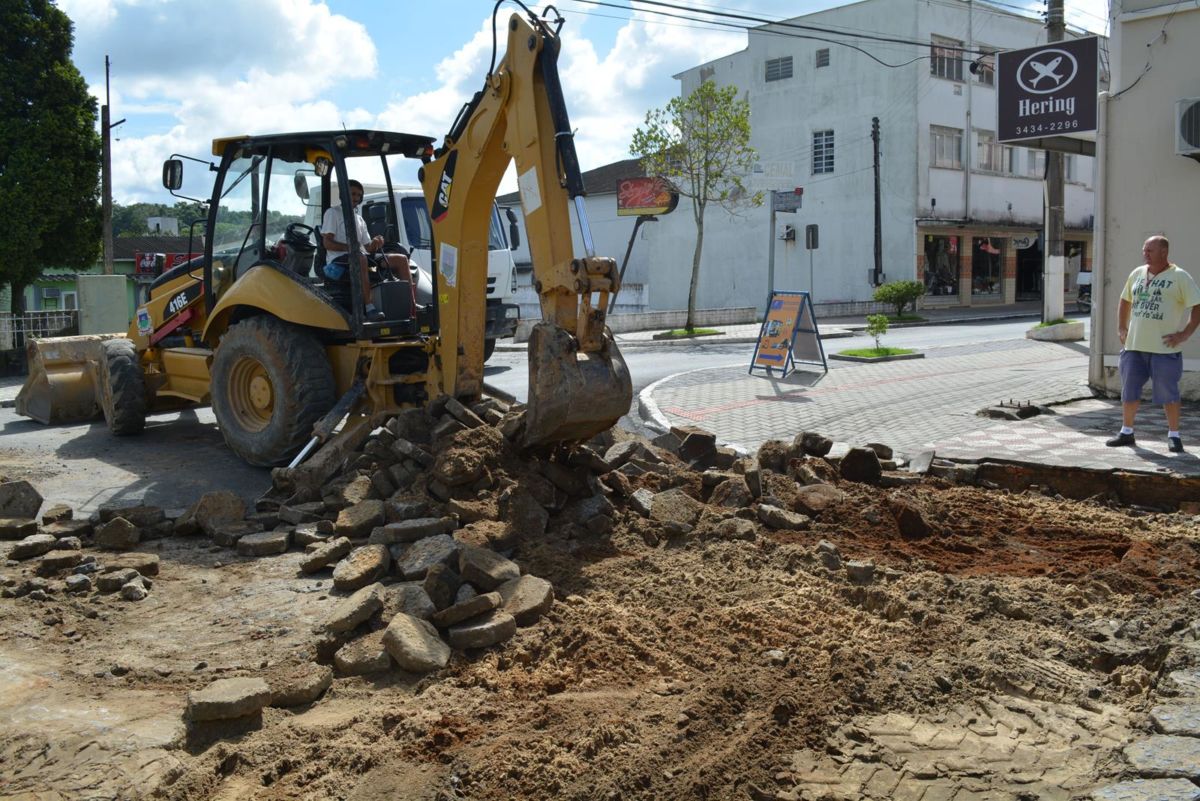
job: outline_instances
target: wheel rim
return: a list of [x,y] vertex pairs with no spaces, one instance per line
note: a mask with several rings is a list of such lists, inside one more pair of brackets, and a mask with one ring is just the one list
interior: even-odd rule
[[246,431],[262,431],[270,422],[274,408],[274,395],[272,383],[264,365],[257,360],[249,357],[240,357],[230,371],[228,390],[231,410],[238,425]]

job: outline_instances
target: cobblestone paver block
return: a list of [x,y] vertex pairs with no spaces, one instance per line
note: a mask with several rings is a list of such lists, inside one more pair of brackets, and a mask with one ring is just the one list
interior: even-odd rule
[[1200,703],[1172,703],[1167,705],[1157,706],[1151,710],[1151,719],[1157,731],[1164,734],[1179,735],[1194,737],[1200,737]]
[[1200,667],[1196,668],[1176,670],[1168,674],[1168,678],[1179,690],[1180,694],[1192,696],[1200,700]]
[[1091,796],[1092,801],[1200,801],[1200,787],[1184,779],[1136,779],[1107,786],[1094,791]]
[[978,699],[938,715],[912,715],[897,712],[855,719],[852,726],[866,735],[865,741],[851,740],[835,743],[842,756],[835,758],[823,751],[795,751],[786,767],[795,785],[788,794],[800,798],[885,799],[892,801],[921,801],[983,799],[990,801],[1016,801],[1020,799],[1073,799],[1086,797],[1096,774],[1132,735],[1128,713],[1117,707],[1100,706],[1097,712],[1070,705],[1000,696]]
[[1200,780],[1200,738],[1160,735],[1136,741],[1126,748],[1124,753],[1131,766],[1137,773],[1146,778],[1182,778]]

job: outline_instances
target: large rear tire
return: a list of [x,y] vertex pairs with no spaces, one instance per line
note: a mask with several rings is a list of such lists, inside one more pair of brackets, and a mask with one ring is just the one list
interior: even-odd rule
[[287,463],[311,438],[314,424],[332,408],[336,401],[333,373],[324,349],[313,333],[269,316],[257,316],[242,321],[231,327],[218,344],[213,362],[211,382],[212,407],[226,443],[241,458],[252,465],[273,466]]
[[127,436],[140,434],[144,430],[147,411],[147,402],[145,381],[134,343],[128,339],[113,339],[102,342],[103,354],[99,367],[100,376],[101,406],[108,427],[115,436]]

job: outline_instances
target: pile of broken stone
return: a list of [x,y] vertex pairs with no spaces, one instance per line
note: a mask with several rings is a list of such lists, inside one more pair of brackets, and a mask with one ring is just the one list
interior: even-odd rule
[[159,568],[159,556],[148,553],[95,554],[87,552],[87,545],[101,551],[129,551],[143,539],[160,538],[171,534],[172,524],[160,508],[145,506],[134,507],[127,510],[104,508],[88,519],[75,519],[71,507],[61,504],[53,504],[38,518],[44,499],[29,482],[0,480],[0,540],[15,541],[6,554],[9,565],[21,569],[18,575],[5,574],[0,580],[0,596],[7,598],[27,597],[35,601],[45,601],[55,594],[85,595],[90,592],[117,593],[127,601],[140,601],[147,597]]
[[920,476],[884,475],[896,465],[885,445],[854,448],[839,459],[824,459],[833,443],[818,434],[801,433],[791,443],[769,441],[751,458],[717,445],[714,435],[696,427],[678,427],[652,441],[613,429],[582,445],[534,454],[520,448],[524,409],[488,397],[470,407],[443,397],[428,410],[407,410],[362,436],[360,445],[316,482],[299,481],[294,471],[276,470],[272,489],[249,510],[235,492],[210,492],[173,520],[155,506],[103,507],[88,520],[73,520],[70,508],[54,506],[36,522],[42,499],[26,481],[0,484],[0,535],[18,541],[8,555],[10,565],[33,564],[18,578],[4,578],[4,595],[43,600],[53,593],[118,592],[129,601],[144,599],[159,568],[157,555],[132,551],[147,539],[203,535],[245,557],[266,557],[302,548],[301,574],[318,580],[332,572],[331,608],[314,633],[311,661],[263,676],[222,679],[188,696],[188,719],[198,723],[256,716],[264,705],[299,705],[317,700],[337,675],[364,675],[398,668],[417,675],[444,669],[455,651],[499,646],[551,610],[555,594],[549,581],[525,573],[510,557],[523,539],[544,535],[548,528],[603,536],[620,520],[640,531],[648,543],[694,536],[752,540],[758,528],[802,530],[844,496],[833,484],[842,479],[872,483],[920,481]]

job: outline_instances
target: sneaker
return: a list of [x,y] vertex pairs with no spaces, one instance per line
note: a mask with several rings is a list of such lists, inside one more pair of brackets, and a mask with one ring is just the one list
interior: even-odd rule
[[385,314],[381,311],[373,304],[367,304],[365,308],[365,316],[368,321],[373,322],[378,322],[385,319]]
[[1183,448],[1181,437],[1177,436],[1168,436],[1168,451],[1175,453],[1182,453],[1184,449]]
[[1106,445],[1109,447],[1135,446],[1136,442],[1134,434],[1130,433],[1129,434],[1119,433],[1117,436],[1106,441]]

